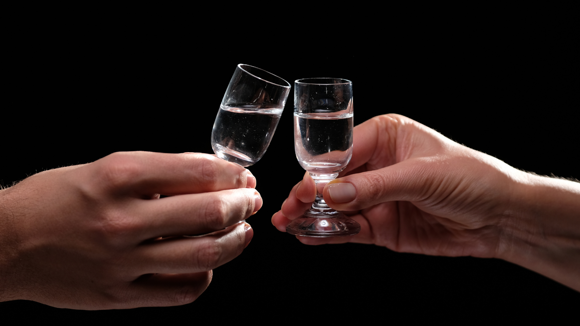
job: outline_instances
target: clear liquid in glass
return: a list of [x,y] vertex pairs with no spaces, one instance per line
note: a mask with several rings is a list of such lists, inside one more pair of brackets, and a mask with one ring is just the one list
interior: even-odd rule
[[267,149],[278,124],[281,115],[283,111],[283,107],[277,108],[268,108],[252,106],[230,107],[221,105],[213,126],[212,135],[212,147],[217,156],[225,160],[239,164],[244,167],[250,166],[259,161]]
[[294,131],[296,156],[300,164],[304,169],[312,174],[337,174],[345,168],[350,160],[352,155],[353,113],[342,114],[330,113],[312,113],[306,114],[294,113],[295,125],[296,130]]

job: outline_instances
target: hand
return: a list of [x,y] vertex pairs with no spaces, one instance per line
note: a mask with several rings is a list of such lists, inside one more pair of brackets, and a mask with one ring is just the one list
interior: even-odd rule
[[[313,245],[331,243],[357,242],[384,246],[395,251],[447,256],[495,257],[521,265],[580,291],[580,184],[572,181],[543,177],[519,171],[490,156],[455,143],[431,129],[400,115],[390,114],[376,117],[355,127],[352,160],[338,178],[324,187],[322,196],[330,207],[348,213],[361,224],[361,233],[350,237],[318,238],[297,237],[303,243]],[[295,186],[279,212],[273,214],[272,223],[283,233],[289,221],[301,215],[315,199],[315,185],[307,172],[302,182]]]
[[[515,179],[521,178],[519,171],[492,157],[460,145],[448,139],[431,129],[400,115],[382,115],[367,121],[354,128],[353,158],[339,177],[324,188],[323,195],[328,205],[337,210],[348,212],[361,226],[360,234],[350,237],[319,238],[297,237],[302,243],[309,244],[342,243],[347,242],[370,243],[403,252],[422,253],[431,255],[493,257],[500,246],[500,230],[497,226],[505,212]],[[302,182],[295,186],[279,212],[272,217],[272,223],[283,232],[289,221],[301,215],[311,204],[315,197],[315,185],[307,172]]]
[[[28,299],[57,307],[84,309],[100,309],[179,305],[194,301],[208,286],[212,277],[212,269],[230,261],[241,253],[254,234],[249,225],[241,222],[262,207],[262,199],[255,189],[256,179],[241,166],[204,154],[165,154],[142,152],[112,154],[93,163],[45,171],[29,177],[15,186],[0,191],[0,300]],[[182,237],[225,229],[220,232],[196,238]]]

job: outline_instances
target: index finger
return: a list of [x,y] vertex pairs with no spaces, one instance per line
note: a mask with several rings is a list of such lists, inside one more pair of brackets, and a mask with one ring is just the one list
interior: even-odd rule
[[208,154],[194,153],[171,154],[147,152],[121,152],[112,154],[96,162],[91,176],[99,178],[99,184],[113,191],[132,191],[140,195],[158,194],[169,195],[208,192],[238,188],[255,187],[256,181],[249,171],[237,164],[228,162]]

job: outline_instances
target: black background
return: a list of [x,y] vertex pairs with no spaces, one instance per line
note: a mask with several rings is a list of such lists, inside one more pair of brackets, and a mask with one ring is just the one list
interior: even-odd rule
[[[307,77],[338,77],[352,80],[356,97],[355,125],[382,113],[399,113],[420,122],[465,145],[497,157],[517,168],[542,174],[579,179],[578,122],[574,116],[579,108],[575,24],[564,21],[482,21],[477,24],[440,22],[420,24],[416,21],[398,25],[386,24],[380,27],[330,26],[308,28],[303,25],[279,26],[270,30],[259,24],[228,25],[225,31],[214,30],[215,25],[176,23],[165,27],[154,21],[112,28],[102,21],[83,28],[54,21],[45,26],[19,24],[4,51],[11,57],[3,63],[9,70],[1,112],[0,183],[6,186],[42,170],[90,162],[114,152],[140,150],[173,153],[190,151],[211,153],[210,137],[213,121],[230,78],[237,63],[248,63],[272,72],[292,83],[295,79]],[[265,203],[260,212],[249,219],[255,231],[254,239],[241,256],[214,271],[214,281],[195,303],[179,307],[90,312],[59,309],[24,301],[0,303],[1,318],[18,317],[21,322],[57,321],[63,324],[130,322],[141,324],[264,321],[279,323],[349,322],[440,320],[453,321],[558,318],[570,317],[580,305],[580,294],[540,275],[504,261],[489,259],[434,257],[393,252],[385,248],[355,244],[310,247],[300,244],[294,237],[277,231],[269,221],[304,172],[295,159],[292,135],[292,92],[273,140],[263,159],[251,168]]]

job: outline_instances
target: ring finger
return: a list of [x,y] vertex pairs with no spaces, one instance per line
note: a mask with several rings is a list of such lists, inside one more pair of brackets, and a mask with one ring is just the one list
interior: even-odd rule
[[128,264],[134,272],[135,276],[152,273],[194,273],[208,271],[227,263],[239,255],[250,241],[253,236],[253,231],[249,224],[241,222],[229,227],[222,231],[198,238],[175,238],[145,243],[137,247],[134,253],[130,256]]

